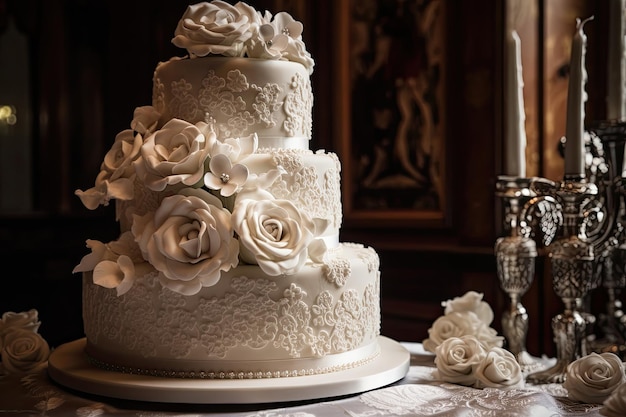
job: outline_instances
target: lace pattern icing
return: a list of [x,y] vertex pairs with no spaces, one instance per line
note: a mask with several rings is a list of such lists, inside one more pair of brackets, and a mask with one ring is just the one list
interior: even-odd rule
[[335,167],[327,170],[323,174],[323,178],[319,178],[316,168],[305,164],[303,156],[311,152],[295,149],[260,149],[260,153],[266,152],[272,154],[275,166],[281,166],[285,171],[281,178],[273,183],[268,190],[277,198],[288,199],[308,213],[312,217],[331,219],[331,227],[336,230],[340,228],[342,219],[341,215],[342,211],[340,193],[340,171],[338,167],[338,160],[335,154],[329,153],[328,155],[335,160]]
[[230,350],[244,348],[256,349],[269,348],[285,352],[288,357],[297,358],[304,356],[323,357],[327,355],[349,351],[358,347],[371,335],[379,333],[380,319],[379,296],[379,276],[360,293],[353,289],[334,294],[326,290],[315,295],[310,305],[305,302],[306,291],[292,282],[281,294],[276,283],[266,279],[252,279],[242,276],[233,277],[226,292],[220,296],[187,297],[160,287],[155,272],[140,278],[128,293],[117,298],[115,291],[91,284],[87,277],[83,291],[83,303],[86,336],[94,343],[112,341],[143,357],[156,357],[157,349],[167,349],[167,355],[173,358],[188,358],[193,351],[200,351],[208,359],[225,358]]
[[155,72],[153,83],[153,106],[162,113],[166,105],[165,95],[166,89],[170,89],[172,97],[166,107],[173,118],[178,118],[194,123],[198,121],[212,122],[219,137],[238,137],[248,135],[259,129],[268,128],[281,124],[281,129],[286,136],[300,136],[311,137],[312,129],[312,117],[311,112],[313,97],[309,80],[297,72],[286,85],[271,83],[260,85],[249,83],[246,75],[236,68],[228,72],[225,78],[218,76],[214,70],[209,70],[202,80],[200,89],[196,92],[193,85],[184,78],[174,81],[168,86],[161,81]]

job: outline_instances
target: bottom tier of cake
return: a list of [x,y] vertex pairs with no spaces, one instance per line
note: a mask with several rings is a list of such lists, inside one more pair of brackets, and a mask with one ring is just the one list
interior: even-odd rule
[[287,377],[324,374],[357,367],[374,360],[380,352],[377,340],[380,332],[380,283],[379,258],[374,250],[359,244],[344,243],[328,254],[322,265],[306,265],[297,275],[272,277],[265,274],[257,266],[242,265],[224,274],[216,285],[204,288],[194,296],[185,296],[161,287],[155,272],[136,280],[129,292],[118,297],[115,290],[102,287],[92,283],[91,273],[83,273],[83,322],[87,341],[85,350],[92,364],[102,368],[129,373],[178,378],[244,379]]

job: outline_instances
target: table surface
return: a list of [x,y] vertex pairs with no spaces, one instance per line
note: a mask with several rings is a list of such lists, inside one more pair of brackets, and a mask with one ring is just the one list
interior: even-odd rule
[[40,372],[21,377],[9,375],[0,378],[0,417],[11,416],[64,416],[92,417],[107,416],[164,417],[171,416],[186,417],[212,415],[263,417],[311,417],[420,416],[600,416],[601,405],[583,404],[567,399],[566,392],[560,384],[549,384],[510,390],[492,389],[478,389],[445,383],[434,379],[433,355],[424,351],[420,343],[402,343],[411,353],[411,366],[405,378],[389,386],[362,393],[340,398],[322,399],[307,402],[253,405],[202,405],[150,403],[99,397],[71,390],[57,384],[49,378],[45,369]]

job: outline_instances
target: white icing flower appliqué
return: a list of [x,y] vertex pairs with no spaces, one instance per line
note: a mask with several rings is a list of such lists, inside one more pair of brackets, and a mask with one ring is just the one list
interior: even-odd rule
[[150,212],[143,216],[135,216],[132,231],[144,256],[159,272],[160,281],[163,286],[181,294],[192,295],[197,293],[202,287],[214,285],[220,278],[222,271],[227,271],[238,263],[238,244],[233,233],[230,213],[222,207],[221,201],[216,197],[201,189],[184,189],[179,194],[164,198],[156,212]]
[[126,200],[131,200],[133,197],[133,181],[135,177],[135,170],[132,164],[139,156],[143,140],[142,136],[128,129],[121,132],[117,135],[111,149],[107,152],[101,165],[101,170],[96,179],[95,186],[85,191],[77,190],[76,193],[87,208],[92,210],[96,209],[99,205],[107,205],[111,199]]
[[87,240],[87,246],[93,251],[89,254],[84,256],[79,264],[74,268],[73,273],[80,272],[93,271],[93,282],[106,288],[115,288],[118,296],[127,292],[132,286],[135,280],[143,276],[154,269],[143,259],[139,248],[133,236],[130,232],[124,232],[117,241],[114,241],[107,244],[94,240]]
[[141,148],[141,159],[136,161],[135,165],[138,175],[149,188],[155,191],[163,191],[167,186],[180,183],[190,186],[194,185],[202,180],[204,173],[204,163],[209,155],[209,151],[216,138],[214,133],[206,123],[199,122],[195,125],[179,119],[172,119],[160,129],[147,138]]
[[192,54],[198,56],[204,56],[211,54],[229,56],[241,56],[245,53],[244,44],[251,36],[251,24],[258,20],[256,10],[241,1],[234,6],[220,0],[209,2],[203,2],[188,6],[175,31],[175,36],[172,40],[173,44],[181,48],[185,48]]
[[233,211],[233,224],[241,245],[241,257],[245,262],[259,265],[264,272],[271,276],[296,274],[308,259],[308,247],[319,234],[319,230],[324,230],[326,225],[321,226],[322,220],[312,219],[297,209],[291,201],[285,200],[261,200],[245,199],[238,202]]
[[240,164],[232,164],[229,158],[222,154],[218,154],[210,159],[209,170],[204,176],[204,182],[207,187],[214,190],[220,190],[220,194],[225,197],[229,197],[242,189],[248,177],[249,172],[247,166]]

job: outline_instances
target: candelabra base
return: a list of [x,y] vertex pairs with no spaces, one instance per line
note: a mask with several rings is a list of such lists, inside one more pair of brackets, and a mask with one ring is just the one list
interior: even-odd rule
[[524,350],[520,352],[515,356],[521,368],[523,374],[528,374],[538,372],[544,370],[546,367],[545,363],[539,358],[534,357]]
[[530,374],[526,377],[526,381],[533,384],[542,384],[557,383],[559,384],[564,382],[565,378],[566,371],[570,361],[563,359],[558,359],[556,363],[551,367],[547,369]]

